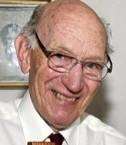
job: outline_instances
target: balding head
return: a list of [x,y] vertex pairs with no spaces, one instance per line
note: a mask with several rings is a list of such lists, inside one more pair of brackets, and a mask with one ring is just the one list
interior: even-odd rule
[[[47,46],[51,38],[50,33],[54,29],[51,27],[55,27],[55,25],[61,20],[65,20],[66,16],[69,20],[69,17],[76,17],[76,18],[78,22],[79,23],[83,25],[83,23],[92,23],[92,25],[95,25],[97,22],[99,29],[100,27],[106,36],[107,36],[105,28],[103,23],[99,17],[97,15],[88,5],[83,2],[82,2],[79,0],[56,0],[54,1],[49,3],[43,6],[43,5],[38,6],[34,11],[32,16],[30,20],[23,29],[21,33],[26,36],[28,36],[30,42],[33,48],[37,45],[34,38],[34,34],[37,31],[38,27],[41,29],[41,33],[43,40],[42,41],[45,46]],[[90,20],[94,20],[94,18],[96,23],[95,23],[92,21],[87,21],[87,19]],[[108,48],[108,43],[107,46]],[[34,39],[34,42],[33,40]]]
[[75,27],[81,27],[79,26],[85,25],[87,28],[89,24],[90,26],[86,29],[91,29],[91,25],[98,29],[104,33],[103,35],[106,35],[106,31],[104,26],[101,20],[100,19],[92,9],[85,4],[85,3],[78,0],[57,0],[48,4],[42,9],[42,6],[41,9],[41,13],[39,13],[39,20],[36,28],[37,30],[35,31],[39,31],[38,28],[41,29],[41,34],[44,40],[42,40],[42,41],[46,47],[51,40],[51,33],[54,33],[54,28],[56,28],[59,22],[65,25],[64,23],[66,23],[66,26],[64,27],[67,27],[67,20],[71,20],[72,23],[79,23],[75,25],[77,26]]

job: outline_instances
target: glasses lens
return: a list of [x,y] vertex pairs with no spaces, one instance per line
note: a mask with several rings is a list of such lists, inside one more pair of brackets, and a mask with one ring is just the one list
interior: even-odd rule
[[[65,72],[69,72],[71,68],[75,66],[77,64],[77,60],[75,58],[59,53],[55,53],[51,54],[48,58],[48,64],[50,68],[58,72],[64,73]],[[86,77],[92,80],[101,81],[106,75],[108,71],[108,67],[106,65],[95,62],[84,62],[83,65],[83,73],[84,77]]]
[[60,72],[64,72],[68,70],[69,70],[69,68],[73,65],[74,61],[74,58],[71,57],[63,54],[57,53],[55,54],[53,54],[49,56],[49,60],[48,61],[50,67],[55,70]]
[[107,72],[108,69],[106,65],[97,63],[95,62],[86,62],[84,65],[84,69],[83,67],[84,72],[84,76],[92,80],[96,80],[100,81],[101,80],[106,76]]

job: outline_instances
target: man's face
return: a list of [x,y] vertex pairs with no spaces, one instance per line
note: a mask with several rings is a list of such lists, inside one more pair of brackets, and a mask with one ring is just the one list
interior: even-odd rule
[[[80,114],[84,111],[94,95],[100,84],[100,82],[89,79],[84,76],[82,70],[82,65],[79,63],[74,66],[70,71],[66,73],[62,73],[54,71],[53,69],[49,68],[46,57],[40,48],[32,50],[31,55],[30,81],[30,89],[31,97],[36,109],[39,113],[53,128],[58,129],[62,129],[67,127],[80,116]],[[37,27],[37,34],[41,42],[45,39],[47,48],[53,51],[64,53],[68,55],[72,56],[82,61],[87,61],[85,60],[96,62],[94,61],[104,62],[105,60],[106,36],[105,31],[102,26],[98,19],[93,14],[81,16],[82,15],[66,14],[62,14],[61,18],[57,16],[50,27],[50,32],[47,37],[42,37],[43,31],[44,31],[41,26],[44,24],[39,23]]]

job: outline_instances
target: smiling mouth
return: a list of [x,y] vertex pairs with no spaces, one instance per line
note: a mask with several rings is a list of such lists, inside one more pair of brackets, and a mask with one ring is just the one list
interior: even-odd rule
[[54,90],[52,90],[53,93],[56,98],[61,101],[74,102],[78,100],[80,98],[78,97],[69,97],[62,94]]

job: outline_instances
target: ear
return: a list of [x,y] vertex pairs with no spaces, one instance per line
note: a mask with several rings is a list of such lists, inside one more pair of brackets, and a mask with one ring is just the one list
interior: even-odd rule
[[23,73],[25,74],[29,72],[30,68],[30,51],[31,51],[28,39],[26,39],[28,38],[22,35],[20,35],[18,36],[17,37],[15,41],[15,45],[17,56],[19,63],[20,66]]

